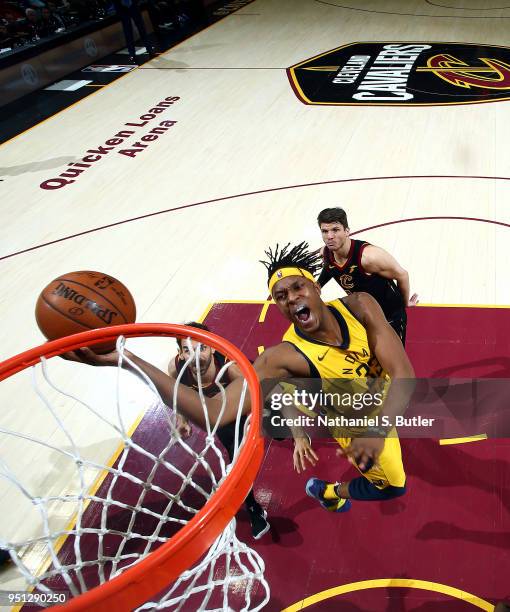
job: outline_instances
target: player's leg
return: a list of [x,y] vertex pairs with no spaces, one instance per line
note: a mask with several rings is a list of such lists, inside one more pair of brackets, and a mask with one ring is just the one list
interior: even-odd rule
[[342,490],[342,494],[347,489],[350,498],[363,501],[387,500],[402,496],[406,491],[406,477],[403,464],[399,438],[395,436],[386,438],[384,447],[376,464],[369,465],[366,470],[360,471],[363,475],[349,482],[346,487]]
[[331,512],[340,513],[346,512],[351,508],[351,503],[347,495],[346,497],[339,495],[338,487],[342,486],[342,483],[334,482],[334,483],[321,480],[317,478],[312,478],[307,481],[305,489],[307,495],[318,500],[321,506],[325,509]]
[[154,52],[152,45],[148,37],[144,24],[142,15],[138,6],[133,6],[132,18],[138,30],[140,37],[146,48],[147,53],[152,55]]
[[403,310],[396,314],[390,319],[387,320],[391,326],[396,332],[405,348],[406,336],[407,318],[407,314],[405,308]]
[[[365,470],[361,470],[353,461],[354,466],[361,472],[362,476],[347,482],[339,483],[333,483],[313,478],[309,480],[306,486],[307,494],[317,499],[326,510],[337,512],[345,512],[351,505],[346,503],[351,499],[362,501],[380,501],[392,499],[404,495],[406,491],[406,478],[402,460],[400,444],[398,437],[390,437],[385,440],[384,448],[376,464],[370,464]],[[342,449],[348,448],[350,442],[350,438],[336,438]]]
[[[351,506],[349,499],[348,491],[345,491],[346,495],[340,495],[338,488],[342,486],[342,483],[325,481],[317,478],[312,478],[307,481],[305,488],[307,495],[318,500],[322,507],[331,512],[341,513],[349,510]],[[351,438],[334,438],[342,448],[347,447],[350,442]]]
[[123,7],[119,12],[121,20],[127,47],[130,58],[134,61],[136,58],[136,52],[134,40],[133,28],[129,12],[127,8]]
[[[249,515],[252,532],[253,537],[257,540],[270,530],[270,525],[267,519],[267,513],[256,500],[252,488],[245,499],[245,506]],[[222,427],[218,428],[217,435],[226,450],[231,462],[233,459],[236,445],[235,436],[236,426],[235,422]],[[246,417],[243,416],[239,425],[239,435],[242,439]]]

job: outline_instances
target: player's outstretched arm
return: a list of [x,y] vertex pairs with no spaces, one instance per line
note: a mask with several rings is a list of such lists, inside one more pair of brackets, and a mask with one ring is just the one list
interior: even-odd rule
[[397,261],[392,255],[380,247],[369,245],[363,249],[362,256],[362,264],[365,271],[374,274],[396,281],[399,290],[402,296],[404,304],[409,307],[416,305],[419,301],[416,293],[410,297],[410,282],[408,273]]
[[[151,380],[165,405],[173,408],[174,402],[174,393],[176,385],[176,379],[168,375],[155,366],[130,351],[125,350],[124,355]],[[235,420],[237,413],[237,408],[241,396],[242,382],[234,381],[227,389],[232,397],[227,399],[226,408],[221,415],[222,396],[207,398],[206,404],[210,422],[212,426],[221,418],[221,425]],[[206,420],[200,396],[195,390],[180,383],[177,387],[177,396],[176,400],[179,412],[201,427],[206,429]],[[71,360],[95,366],[118,366],[118,355],[117,350],[107,354],[97,354],[86,347],[77,351],[67,353],[65,357]],[[129,370],[143,379],[138,370],[130,365],[127,361],[123,361],[123,368]],[[249,412],[249,400],[243,409],[243,413]],[[236,396],[238,401],[233,401]]]
[[[176,411],[175,426],[177,431],[181,437],[186,439],[191,436],[192,432],[192,426],[188,419],[180,413]],[[170,360],[168,367],[168,374],[173,380],[177,379],[178,373],[175,364],[175,358]]]
[[[254,367],[260,379],[269,378],[285,378],[291,375],[300,376],[303,371],[303,364],[300,363],[298,354],[284,343],[267,350],[257,358]],[[210,423],[213,427],[219,420],[221,425],[235,421],[243,390],[244,378],[240,376],[225,388],[225,406],[222,412],[223,397],[221,393],[211,398],[204,398]],[[135,364],[152,382],[156,388],[163,402],[171,408],[174,404],[174,393],[177,381],[155,366],[126,349],[124,355]],[[179,411],[192,421],[202,428],[206,428],[206,420],[201,398],[196,391],[180,383],[177,388],[177,404]],[[114,351],[107,354],[99,355],[86,348],[65,355],[68,359],[96,366],[116,366],[118,362],[118,353]],[[246,393],[242,410],[242,414],[248,414],[251,408],[250,399],[250,394]],[[287,363],[293,364],[295,361],[299,367],[295,372],[288,372]],[[138,375],[140,374],[125,361],[122,366]]]

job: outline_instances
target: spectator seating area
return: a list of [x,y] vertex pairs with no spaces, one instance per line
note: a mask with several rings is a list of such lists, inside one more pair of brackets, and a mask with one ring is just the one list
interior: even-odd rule
[[[90,25],[103,20],[107,17],[115,15],[113,0],[0,0],[0,56],[31,46],[37,45],[67,32],[80,29],[85,25]],[[182,27],[188,22],[193,22],[200,18],[202,3],[197,0],[144,0],[139,5],[147,8],[155,30],[163,31]]]

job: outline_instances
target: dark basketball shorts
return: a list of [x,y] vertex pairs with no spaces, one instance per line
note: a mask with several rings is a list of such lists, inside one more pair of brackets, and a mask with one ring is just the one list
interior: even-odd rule
[[401,340],[403,345],[405,346],[406,337],[407,315],[405,309],[393,314],[388,320],[389,323],[393,329],[394,329]]

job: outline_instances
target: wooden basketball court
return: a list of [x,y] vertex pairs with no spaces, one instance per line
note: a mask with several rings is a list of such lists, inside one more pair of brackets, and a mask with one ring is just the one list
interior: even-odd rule
[[[283,324],[267,305],[266,269],[259,263],[267,247],[306,239],[314,249],[322,244],[315,217],[324,207],[343,206],[353,234],[389,250],[410,273],[411,289],[420,295],[420,305],[409,315],[408,352],[419,376],[508,377],[509,280],[507,268],[510,233],[508,147],[510,136],[510,6],[501,0],[254,0],[234,13],[88,97],[0,146],[2,217],[0,232],[0,307],[3,329],[0,361],[44,341],[33,317],[39,291],[60,274],[75,270],[99,270],[120,279],[136,298],[139,322],[182,322],[200,318],[255,358],[258,349],[279,342]],[[410,488],[404,498],[383,504],[357,504],[348,515],[326,515],[304,494],[306,475],[293,475],[290,444],[270,442],[255,490],[272,523],[271,533],[254,546],[264,559],[273,596],[267,610],[424,611],[492,610],[495,603],[508,597],[510,448],[507,440],[478,439],[459,446],[432,440],[406,440],[403,447]],[[2,457],[38,491],[67,491],[70,477],[53,451],[27,451],[21,441],[2,439]],[[59,434],[43,416],[31,394],[28,374],[0,385],[5,427],[30,431],[59,443]],[[87,455],[105,461],[115,450],[107,430],[82,421],[69,404],[63,411]],[[103,395],[102,378],[89,368],[62,362],[56,381],[93,401]],[[5,523],[17,533],[31,534],[34,508],[7,497],[7,485],[0,480],[0,502]],[[164,370],[175,350],[174,342],[137,340],[132,347]],[[319,446],[321,478],[341,479],[347,465],[338,464],[332,444]],[[149,399],[133,384],[129,416],[133,423]],[[0,589],[14,588],[18,583],[10,568],[0,571]],[[377,74],[361,73],[375,57],[386,58]],[[338,287],[330,282],[323,293],[326,300],[339,296]],[[342,73],[339,52],[356,58]],[[240,518],[240,534],[250,541],[248,522]],[[31,550],[31,565],[45,562],[40,551]]]

